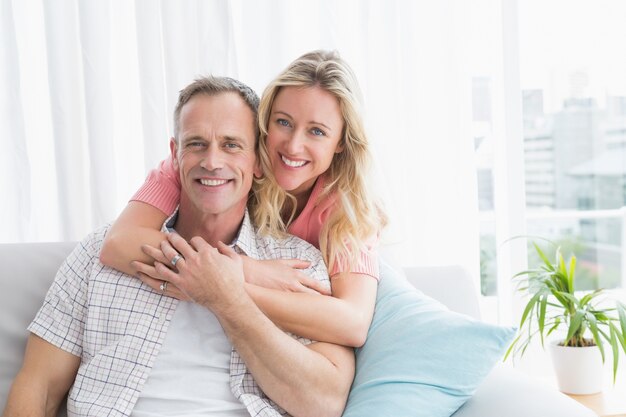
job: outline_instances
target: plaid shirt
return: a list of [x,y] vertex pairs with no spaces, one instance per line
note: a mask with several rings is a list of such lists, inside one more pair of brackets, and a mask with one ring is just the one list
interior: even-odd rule
[[[153,290],[139,280],[99,263],[99,255],[108,226],[97,230],[85,238],[62,264],[40,310],[28,329],[54,345],[81,358],[81,364],[68,397],[68,415],[91,416],[129,416],[159,352],[178,301]],[[307,242],[292,236],[282,239],[259,236],[253,227],[246,211],[238,236],[233,246],[238,253],[257,259],[297,258],[311,261],[311,266],[305,271],[311,276],[330,285],[326,268],[320,252]],[[245,405],[251,416],[279,416],[287,413],[263,394],[237,352],[233,350],[231,355],[230,383],[233,394]],[[294,336],[305,345],[311,340]]]

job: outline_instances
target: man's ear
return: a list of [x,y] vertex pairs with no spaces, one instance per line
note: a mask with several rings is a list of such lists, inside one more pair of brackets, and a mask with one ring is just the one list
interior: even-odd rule
[[257,157],[254,166],[253,173],[255,178],[262,178],[263,176],[263,171],[261,167],[260,158]]
[[170,138],[170,150],[172,162],[173,167],[178,171],[179,167],[177,155],[178,145],[174,137]]

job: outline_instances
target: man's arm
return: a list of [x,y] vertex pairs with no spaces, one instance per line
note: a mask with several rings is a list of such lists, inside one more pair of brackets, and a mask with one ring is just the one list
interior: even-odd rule
[[316,416],[340,416],[344,409],[354,374],[354,353],[352,349],[343,346],[318,342],[305,346],[276,327],[259,309],[250,297],[246,295],[224,309],[217,308],[213,310],[233,345],[243,360],[256,381],[266,395],[295,417]]
[[[190,240],[191,246],[180,236],[172,234],[167,238],[184,257],[176,264],[178,274],[159,262],[155,262],[156,273],[160,278],[176,285],[187,297],[211,310],[215,314],[231,342],[245,363],[257,383],[267,396],[295,417],[328,417],[340,416],[344,408],[354,373],[354,356],[351,348],[327,343],[314,343],[306,346],[284,333],[265,316],[245,290],[242,258],[226,245],[219,243],[218,250],[197,236]],[[171,259],[176,252],[168,243],[163,245],[165,259]]]
[[4,417],[33,416],[56,416],[62,401],[75,379],[80,363],[80,358],[65,351],[53,345],[41,338],[31,333],[28,340],[23,364],[13,383],[3,415]]

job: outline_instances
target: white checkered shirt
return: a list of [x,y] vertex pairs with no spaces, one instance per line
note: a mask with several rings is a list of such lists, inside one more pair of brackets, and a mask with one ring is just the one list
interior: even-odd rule
[[[99,255],[108,226],[97,230],[85,238],[73,251],[61,266],[40,310],[28,329],[33,333],[62,349],[81,357],[81,363],[74,383],[69,393],[67,407],[69,416],[129,416],[159,352],[178,301],[153,290],[135,278],[99,263]],[[311,265],[304,273],[329,285],[328,274],[320,252],[307,242],[292,236],[282,239],[258,236],[246,212],[238,237],[233,245],[236,251],[255,259],[297,258],[310,261]],[[251,416],[275,416],[286,415],[285,411],[264,395],[234,349],[231,354],[230,381],[233,394],[245,405]],[[295,337],[304,344],[311,343],[308,339]]]

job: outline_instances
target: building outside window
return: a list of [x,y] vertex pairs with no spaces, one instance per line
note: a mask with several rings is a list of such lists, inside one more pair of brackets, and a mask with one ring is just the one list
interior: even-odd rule
[[[506,277],[498,277],[498,250],[504,243],[495,239],[499,216],[498,211],[494,148],[499,142],[520,139],[500,136],[494,132],[495,117],[493,113],[495,90],[504,89],[503,94],[517,94],[521,101],[521,137],[523,152],[521,172],[511,171],[510,175],[523,175],[523,190],[507,190],[508,193],[524,192],[524,205],[513,222],[522,222],[526,234],[550,239],[564,250],[577,256],[577,287],[582,290],[605,288],[623,290],[626,282],[626,76],[626,58],[619,51],[626,36],[626,28],[616,16],[626,16],[626,5],[616,2],[591,3],[531,0],[518,2],[516,7],[517,31],[519,66],[519,91],[507,91],[507,85],[488,75],[478,74],[472,81],[474,131],[479,207],[481,212],[481,291],[485,297],[499,295],[498,284]],[[532,250],[528,250],[529,265],[539,262]],[[542,244],[550,253],[555,251]]]

